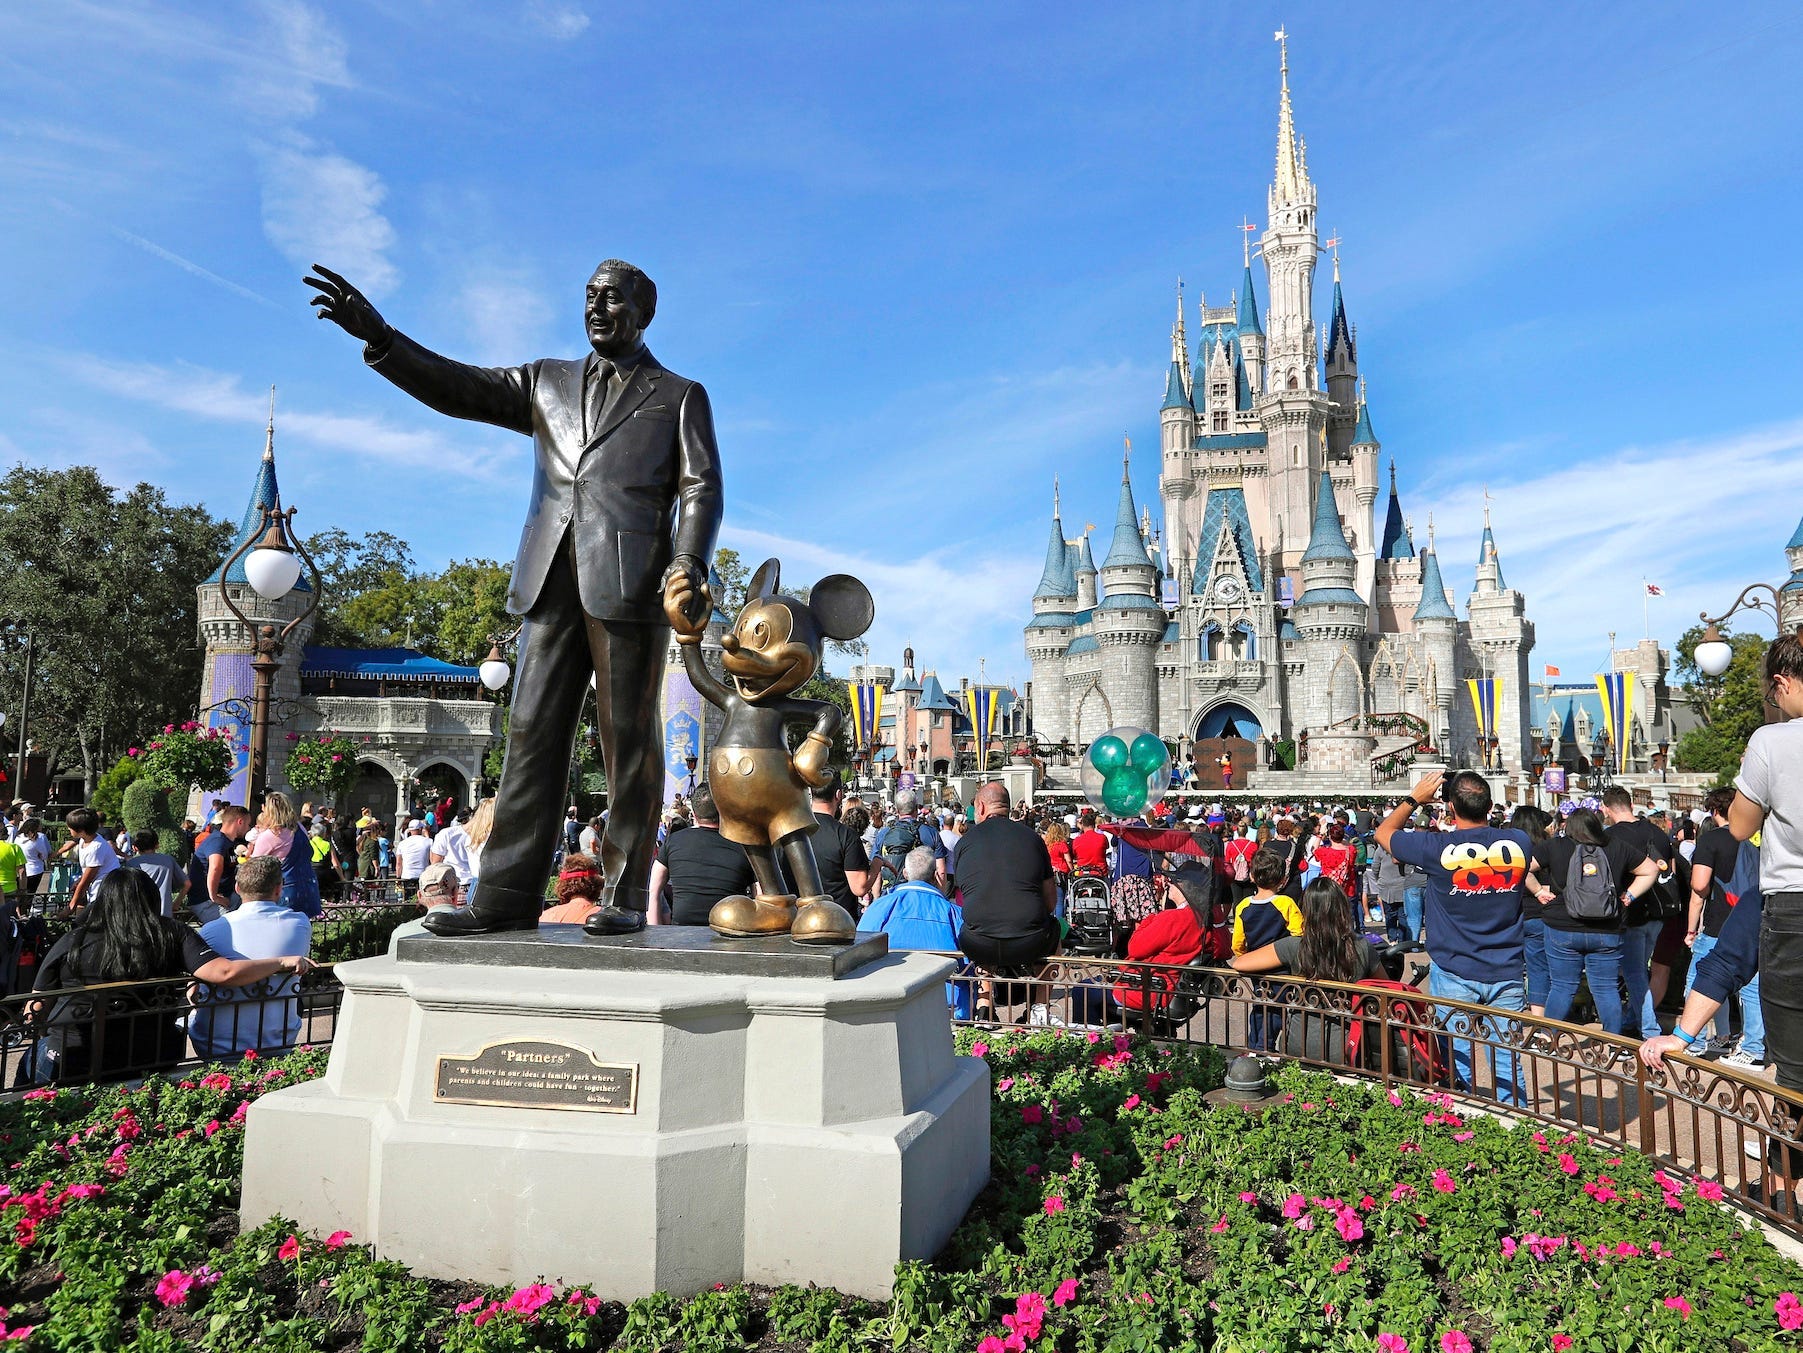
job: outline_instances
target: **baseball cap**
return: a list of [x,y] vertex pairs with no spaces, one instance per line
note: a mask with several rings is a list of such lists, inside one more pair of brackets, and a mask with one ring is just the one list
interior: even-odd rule
[[425,830],[425,825],[421,819],[411,819],[408,824],[406,830],[409,832],[419,832]]
[[418,886],[422,890],[443,888],[447,883],[454,888],[457,882],[456,872],[451,865],[442,862],[430,865],[419,875]]

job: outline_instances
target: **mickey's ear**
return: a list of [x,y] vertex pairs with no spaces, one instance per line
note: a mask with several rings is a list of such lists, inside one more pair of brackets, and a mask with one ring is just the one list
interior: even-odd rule
[[858,637],[868,629],[874,618],[874,602],[864,583],[849,575],[835,574],[819,580],[809,593],[809,606],[822,632],[832,639],[847,641]]
[[747,595],[749,599],[762,599],[775,595],[779,589],[780,577],[780,562],[772,557],[760,565],[753,575],[748,586]]

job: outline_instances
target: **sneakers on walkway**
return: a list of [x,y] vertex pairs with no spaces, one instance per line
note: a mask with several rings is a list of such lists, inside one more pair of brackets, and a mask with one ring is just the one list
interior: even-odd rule
[[1755,1056],[1742,1049],[1737,1050],[1720,1058],[1718,1064],[1742,1071],[1758,1072],[1764,1069],[1767,1060],[1762,1056]]
[[1028,1024],[1033,1027],[1045,1027],[1062,1028],[1066,1027],[1065,1021],[1053,1014],[1045,1004],[1034,1004],[1029,1013]]

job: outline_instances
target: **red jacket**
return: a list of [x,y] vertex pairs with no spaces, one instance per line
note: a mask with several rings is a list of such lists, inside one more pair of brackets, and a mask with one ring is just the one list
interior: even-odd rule
[[1078,833],[1071,841],[1071,850],[1076,868],[1106,870],[1109,836],[1092,828]]
[[[1129,941],[1127,959],[1131,961],[1187,966],[1199,956],[1203,947],[1203,934],[1192,909],[1185,904],[1149,915],[1136,926]],[[1156,1007],[1163,1009],[1175,984],[1175,973],[1153,973],[1153,1000]],[[1125,1008],[1141,1010],[1141,986],[1137,980],[1116,985],[1115,998]]]

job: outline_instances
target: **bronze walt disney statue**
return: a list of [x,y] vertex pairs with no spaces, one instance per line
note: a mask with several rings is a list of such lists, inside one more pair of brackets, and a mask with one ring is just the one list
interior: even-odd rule
[[[834,704],[791,696],[818,671],[825,639],[850,640],[864,633],[875,615],[871,595],[861,581],[844,574],[820,579],[806,601],[778,593],[780,563],[772,558],[761,565],[751,579],[745,604],[722,643],[728,686],[717,680],[702,661],[699,647],[705,628],[705,610],[697,620],[692,579],[674,572],[664,586],[664,609],[680,643],[686,671],[699,693],[725,713],[724,725],[708,758],[708,783],[719,809],[721,834],[747,851],[759,889],[758,897],[729,896],[710,909],[709,926],[718,934],[742,939],[788,933],[797,944],[849,944],[855,937],[855,920],[825,893],[810,838],[817,829],[809,790],[826,782],[831,745],[842,718]],[[790,752],[785,725],[806,721],[812,726],[797,750]],[[800,896],[788,895],[777,860],[780,851]]]

